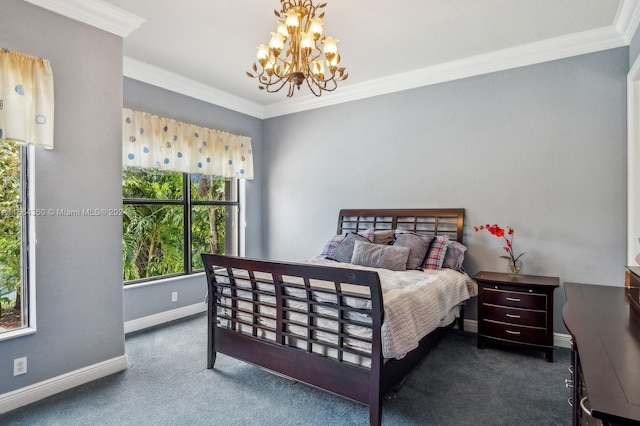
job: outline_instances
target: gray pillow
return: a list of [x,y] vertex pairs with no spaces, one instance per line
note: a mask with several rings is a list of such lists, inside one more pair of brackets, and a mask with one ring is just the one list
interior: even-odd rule
[[374,232],[373,242],[377,244],[390,245],[393,243],[395,230],[380,230]]
[[335,248],[331,254],[327,259],[334,260],[340,262],[346,263],[350,263],[353,253],[355,241],[363,241],[371,244],[370,240],[356,233],[350,232],[345,237]]
[[406,268],[408,270],[415,269],[422,270],[422,267],[429,248],[433,238],[433,236],[415,234],[413,233],[400,233],[396,235],[393,246],[398,246],[410,248],[410,253],[407,261]]
[[351,263],[358,265],[371,267],[388,269],[396,271],[406,270],[407,261],[410,251],[407,247],[383,245],[359,241],[355,242]]
[[454,241],[450,241],[447,246],[447,248],[444,259],[443,267],[453,269],[460,272],[463,272],[463,264],[465,252],[467,249],[467,247],[458,242]]

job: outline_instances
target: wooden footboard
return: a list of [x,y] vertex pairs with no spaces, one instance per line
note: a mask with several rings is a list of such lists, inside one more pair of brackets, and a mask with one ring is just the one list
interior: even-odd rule
[[370,424],[380,424],[382,392],[381,386],[383,362],[381,341],[382,307],[382,293],[377,272],[301,264],[284,263],[206,254],[202,255],[208,280],[209,299],[208,306],[208,368],[214,368],[216,353],[223,353],[370,406]]

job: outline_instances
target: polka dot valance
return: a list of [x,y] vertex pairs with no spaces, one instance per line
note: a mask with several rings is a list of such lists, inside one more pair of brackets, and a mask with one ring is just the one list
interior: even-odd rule
[[135,111],[124,108],[123,113],[123,166],[151,168],[217,176],[228,178],[253,179],[253,161],[250,137],[241,136],[160,117],[143,112]]
[[53,75],[49,61],[44,59],[5,49],[0,49],[0,141],[10,141],[20,144],[30,144],[44,147],[52,150],[54,146],[54,94]]

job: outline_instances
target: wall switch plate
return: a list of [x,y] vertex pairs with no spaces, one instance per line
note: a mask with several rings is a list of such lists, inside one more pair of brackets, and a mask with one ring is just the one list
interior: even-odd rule
[[27,357],[24,357],[20,358],[14,359],[14,376],[22,375],[27,373]]
[[171,297],[172,302],[176,302],[178,299],[178,292],[172,292]]

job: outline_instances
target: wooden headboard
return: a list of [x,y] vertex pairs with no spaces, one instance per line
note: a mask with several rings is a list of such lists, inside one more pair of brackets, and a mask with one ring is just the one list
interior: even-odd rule
[[345,232],[357,232],[372,228],[379,230],[404,229],[419,233],[434,235],[448,235],[450,239],[463,243],[464,209],[342,209],[339,214],[337,233],[341,234]]

